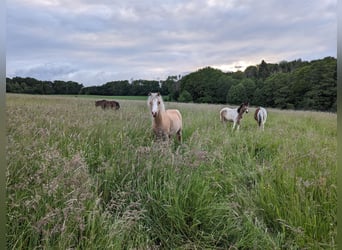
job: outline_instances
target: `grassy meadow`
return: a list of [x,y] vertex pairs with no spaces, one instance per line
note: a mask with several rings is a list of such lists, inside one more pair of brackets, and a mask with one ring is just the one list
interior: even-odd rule
[[120,100],[121,110],[103,110],[94,106],[94,98],[83,98],[56,96],[39,96],[7,94],[7,192],[7,249],[336,249],[337,214],[337,118],[336,114],[317,112],[269,110],[264,132],[259,131],[253,117],[255,108],[250,108],[250,112],[244,115],[239,132],[231,131],[231,123],[226,127],[219,122],[219,111],[224,105],[166,103],[166,108],[179,108],[183,117],[183,143],[179,144],[175,141],[168,143],[155,141],[151,129],[151,119],[145,100]]

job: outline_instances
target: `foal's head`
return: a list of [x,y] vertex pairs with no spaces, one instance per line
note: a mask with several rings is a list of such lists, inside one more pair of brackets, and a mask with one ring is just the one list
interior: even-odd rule
[[243,103],[242,103],[238,109],[239,110],[237,110],[240,115],[242,116],[244,112],[245,113],[249,113],[248,112],[249,103],[247,102]]
[[148,101],[148,105],[150,109],[151,113],[153,117],[156,117],[160,111],[165,111],[165,109],[163,101],[161,96],[159,92],[155,93],[151,93],[150,91]]

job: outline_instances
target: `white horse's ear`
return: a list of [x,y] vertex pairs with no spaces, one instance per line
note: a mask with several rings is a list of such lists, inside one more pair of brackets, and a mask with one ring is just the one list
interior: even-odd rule
[[150,92],[149,91],[148,96],[151,96],[152,93]]
[[160,96],[160,92],[157,92],[157,96]]

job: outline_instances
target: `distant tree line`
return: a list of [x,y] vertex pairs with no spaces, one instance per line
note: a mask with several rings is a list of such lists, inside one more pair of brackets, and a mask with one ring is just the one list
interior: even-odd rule
[[[146,95],[150,92],[157,91],[162,91],[158,81],[152,80],[135,80],[130,82],[127,80],[120,81],[114,81],[108,82],[103,85],[99,86],[83,87],[79,94],[94,95],[105,95],[126,96],[141,96]],[[167,92],[163,91],[164,94],[168,94]]]
[[331,56],[326,58],[309,62],[300,59],[289,62],[285,61],[274,64],[266,63],[263,59],[259,65],[247,67],[244,71],[231,72],[225,73],[220,70],[209,67],[204,68],[184,76],[170,76],[165,80],[161,81],[149,80],[137,80],[131,81],[125,80],[108,82],[100,86],[83,87],[83,85],[76,82],[52,81],[40,81],[33,78],[24,78],[16,77],[6,79],[6,91],[14,93],[47,94],[70,94],[132,96],[146,95],[151,91],[159,91],[167,101],[177,101],[182,102],[231,104],[236,105],[248,100],[250,104],[283,109],[296,109],[330,111],[337,112],[337,60]]
[[58,81],[60,80],[52,81],[43,81],[28,77],[24,78],[20,77],[15,77],[11,78],[6,78],[6,92],[13,93],[39,94],[79,94],[79,93],[83,87],[83,85],[76,82],[70,81]]

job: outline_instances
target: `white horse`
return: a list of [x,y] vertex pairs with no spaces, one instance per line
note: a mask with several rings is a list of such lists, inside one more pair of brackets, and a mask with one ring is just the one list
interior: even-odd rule
[[266,109],[262,107],[258,107],[255,112],[254,114],[254,118],[257,122],[260,130],[261,128],[264,132],[264,125],[266,122],[267,117],[267,113]]
[[164,103],[161,96],[159,92],[157,93],[150,93],[147,101],[152,117],[152,128],[156,136],[160,138],[160,137],[165,138],[170,138],[172,135],[177,134],[177,138],[180,143],[182,140],[182,117],[180,112],[176,109],[171,109],[165,110]]
[[239,130],[240,126],[240,122],[245,112],[248,113],[248,109],[249,105],[248,103],[243,103],[237,108],[232,109],[226,107],[221,109],[220,112],[220,121],[223,122],[230,121],[228,122],[233,122],[233,125],[232,130],[234,130],[234,129],[237,124],[237,130]]

